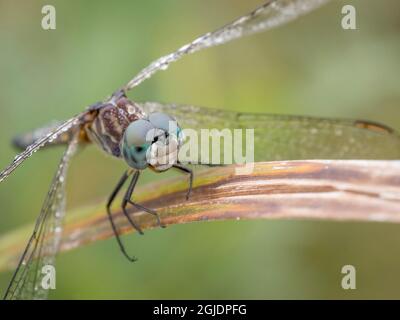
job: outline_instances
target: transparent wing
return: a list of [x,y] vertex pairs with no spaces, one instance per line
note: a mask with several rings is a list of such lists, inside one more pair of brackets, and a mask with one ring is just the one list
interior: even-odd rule
[[[393,130],[383,125],[367,121],[317,118],[299,116],[239,113],[187,105],[163,104],[155,102],[138,103],[147,112],[161,111],[174,116],[183,129],[190,128],[196,130],[200,138],[200,129],[254,129],[254,161],[314,159],[400,159],[400,136]],[[243,141],[246,139],[243,132]],[[220,150],[222,156],[224,150]]]
[[0,172],[0,183],[4,180],[25,160],[41,148],[50,143],[56,140],[60,135],[64,134],[81,123],[82,119],[86,112],[74,117],[61,123],[60,125],[45,133],[45,135],[41,137],[31,144],[21,153],[16,156],[9,166]]
[[[44,136],[58,128],[62,123],[61,121],[52,121],[52,122],[44,126],[22,134],[15,136],[12,141],[14,147],[22,151],[26,149],[30,145],[34,143]],[[64,134],[68,136],[65,139],[62,134],[56,138],[54,143],[57,143],[60,138],[64,144],[68,141],[68,137],[69,132]]]
[[67,148],[60,162],[47,196],[45,200],[40,214],[36,222],[33,233],[24,251],[4,297],[6,299],[46,299],[48,294],[48,290],[42,283],[44,276],[43,267],[54,267],[55,263],[55,255],[57,254],[62,234],[62,222],[65,210],[65,184],[67,171],[69,162],[77,147],[78,139],[78,133],[76,133]]
[[171,63],[176,61],[184,56],[206,48],[222,44],[241,37],[270,29],[290,21],[317,8],[330,0],[270,0],[250,13],[241,17],[219,29],[213,32],[207,33],[196,39],[190,43],[183,46],[176,51],[160,58],[154,61],[137,75],[122,88],[125,92],[137,86],[145,80],[149,78],[155,73],[160,70],[165,70]]

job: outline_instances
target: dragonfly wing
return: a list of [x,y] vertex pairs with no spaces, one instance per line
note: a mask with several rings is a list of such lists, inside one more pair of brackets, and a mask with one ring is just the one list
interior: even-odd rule
[[[62,123],[62,121],[53,121],[47,125],[19,135],[15,136],[12,141],[14,147],[15,147],[21,151],[25,150],[28,146],[34,143],[51,132],[57,129]],[[68,144],[71,139],[72,131],[68,131],[62,134],[61,134],[48,145],[53,145]]]
[[6,299],[46,299],[48,294],[48,287],[42,282],[47,271],[42,268],[54,268],[56,255],[58,250],[62,234],[62,222],[65,210],[65,187],[67,170],[71,158],[76,150],[78,142],[78,133],[76,133],[67,148],[60,162],[47,196],[45,200],[40,214],[36,222],[33,233],[24,251],[4,297]]
[[54,142],[61,135],[65,134],[73,128],[77,127],[81,123],[82,119],[86,112],[85,112],[63,122],[51,130],[47,132],[33,143],[28,146],[25,150],[16,156],[9,166],[0,172],[0,182],[6,179],[22,162],[28,158],[34,153],[40,149],[48,144]]
[[154,61],[135,76],[123,89],[125,92],[137,86],[145,80],[149,78],[155,73],[160,70],[165,70],[171,63],[179,60],[184,56],[198,51],[202,49],[222,44],[244,36],[263,31],[279,26],[313,10],[330,0],[270,0],[248,14],[241,17],[213,32],[206,33],[193,41],[183,46],[176,51],[160,58]]
[[[254,161],[290,160],[311,159],[400,159],[400,136],[394,130],[383,125],[367,121],[317,118],[302,116],[240,113],[188,105],[162,104],[155,102],[147,102],[140,104],[146,112],[160,111],[172,115],[176,118],[183,129],[190,128],[196,130],[200,138],[200,129],[254,129]],[[221,156],[223,153],[223,143],[221,143]],[[244,131],[242,141],[245,141]],[[243,142],[243,155],[245,145]],[[206,164],[203,159],[201,163]]]

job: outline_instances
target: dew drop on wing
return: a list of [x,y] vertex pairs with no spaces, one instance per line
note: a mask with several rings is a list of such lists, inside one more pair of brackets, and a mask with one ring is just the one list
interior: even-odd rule
[[164,71],[168,69],[169,65],[168,63],[164,63],[160,65],[160,69]]

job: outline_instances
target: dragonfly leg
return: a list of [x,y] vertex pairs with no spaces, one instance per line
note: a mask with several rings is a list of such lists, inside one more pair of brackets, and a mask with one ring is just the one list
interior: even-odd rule
[[189,174],[189,187],[186,196],[186,200],[188,200],[190,196],[192,190],[193,180],[193,171],[190,169],[179,164],[175,164],[173,167],[181,171],[182,172]]
[[117,241],[121,251],[124,255],[129,261],[133,262],[137,260],[134,256],[129,256],[129,255],[126,251],[118,232],[117,228],[113,220],[111,212],[111,206],[117,195],[125,183],[129,176],[129,172],[125,172],[124,174],[113,191],[107,203],[107,211],[108,217],[110,222]]
[[128,188],[123,199],[122,206],[121,205],[124,214],[133,228],[139,232],[139,234],[143,235],[143,232],[139,226],[135,223],[128,213],[126,208],[132,194],[135,186],[138,180],[140,173],[139,171],[136,171],[133,176]]
[[122,206],[123,211],[125,215],[135,229],[142,234],[144,234],[143,233],[139,227],[133,222],[128,213],[126,209],[126,207],[128,203],[132,205],[136,208],[140,210],[144,211],[153,215],[156,217],[158,225],[163,228],[166,226],[161,223],[160,217],[156,211],[145,207],[131,200],[134,189],[139,177],[140,173],[140,171],[136,171],[132,179],[124,198]]

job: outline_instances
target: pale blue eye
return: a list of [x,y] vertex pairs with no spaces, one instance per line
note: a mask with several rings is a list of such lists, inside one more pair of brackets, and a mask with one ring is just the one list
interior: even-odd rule
[[152,142],[148,140],[148,134],[149,132],[154,131],[155,127],[149,121],[141,119],[140,119],[131,123],[127,128],[124,134],[124,140],[125,138],[127,144],[129,145],[140,146],[146,143],[150,143]]
[[148,165],[146,157],[147,151],[150,146],[152,142],[150,138],[152,131],[156,131],[154,127],[149,121],[140,119],[131,123],[125,131],[122,144],[122,154],[125,160],[130,167],[141,170],[141,169],[145,169]]
[[164,113],[158,112],[156,112],[149,115],[149,119],[150,123],[154,125],[157,128],[169,133],[169,134],[173,134],[177,136],[178,137],[181,130],[178,125],[177,121],[175,119],[168,115]]
[[[151,113],[147,119],[140,119],[131,123],[125,130],[121,145],[122,156],[130,167],[140,170],[145,169],[154,159],[148,159],[149,153],[151,157],[157,157],[157,148],[162,149],[161,145],[163,144],[167,145],[173,141],[177,141],[180,145],[182,138],[182,131],[175,119],[163,113]],[[156,145],[152,146],[153,143],[159,143]],[[151,152],[149,147],[153,148]]]

